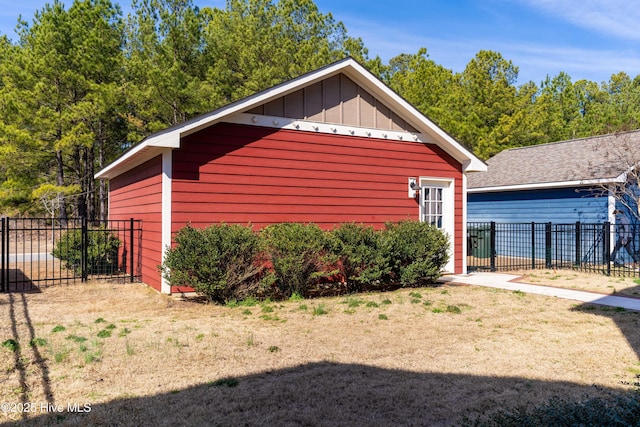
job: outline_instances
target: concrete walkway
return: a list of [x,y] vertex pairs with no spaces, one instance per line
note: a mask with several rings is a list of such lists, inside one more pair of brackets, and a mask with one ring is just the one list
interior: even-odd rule
[[440,277],[439,282],[444,283],[459,284],[490,287],[522,292],[549,296],[615,307],[625,308],[629,310],[640,311],[640,299],[626,297],[612,296],[591,292],[528,284],[513,281],[521,276],[507,274],[479,272],[466,275],[448,275]]

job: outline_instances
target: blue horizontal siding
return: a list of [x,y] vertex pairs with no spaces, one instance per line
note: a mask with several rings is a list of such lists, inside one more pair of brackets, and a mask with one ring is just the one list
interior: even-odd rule
[[467,216],[469,222],[485,222],[492,221],[506,223],[535,222],[574,223],[578,221],[586,223],[599,223],[607,220],[607,209],[608,198],[599,194],[594,194],[584,190],[577,191],[573,188],[569,188],[477,193],[469,193]]

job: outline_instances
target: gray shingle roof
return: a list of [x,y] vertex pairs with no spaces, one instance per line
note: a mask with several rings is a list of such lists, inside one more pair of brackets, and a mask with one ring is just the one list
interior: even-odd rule
[[521,185],[539,185],[552,184],[570,181],[605,180],[613,180],[636,164],[640,162],[640,130],[634,131],[525,147],[510,149],[504,151],[487,160],[488,172],[469,173],[468,178],[468,189]]

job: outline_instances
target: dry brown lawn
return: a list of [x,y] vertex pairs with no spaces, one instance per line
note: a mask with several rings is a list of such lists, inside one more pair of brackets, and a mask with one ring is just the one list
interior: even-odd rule
[[[457,425],[467,416],[472,419],[497,409],[541,403],[555,396],[578,398],[611,390],[628,390],[639,368],[640,339],[638,313],[515,292],[468,286],[445,286],[309,300],[265,303],[251,306],[223,307],[171,299],[139,284],[121,285],[91,283],[47,288],[38,293],[0,294],[0,377],[0,402],[9,402],[9,412],[0,413],[0,421],[36,424],[88,425]],[[75,405],[89,412],[70,412],[67,405]],[[36,413],[10,412],[26,406]],[[20,345],[12,350],[11,339]]]
[[520,281],[532,284],[557,287],[615,295],[640,298],[640,278],[634,277],[607,276],[603,274],[593,274],[567,270],[528,270],[511,272],[509,274],[516,274],[522,276]]

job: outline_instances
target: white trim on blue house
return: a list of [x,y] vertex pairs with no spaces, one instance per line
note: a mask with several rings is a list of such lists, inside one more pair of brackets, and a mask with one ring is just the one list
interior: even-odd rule
[[626,181],[627,174],[625,173],[615,178],[588,180],[564,181],[544,183],[523,184],[488,187],[467,188],[467,193],[483,193],[490,192],[511,191],[526,190],[545,189],[571,187],[602,185],[612,183],[622,183]]

